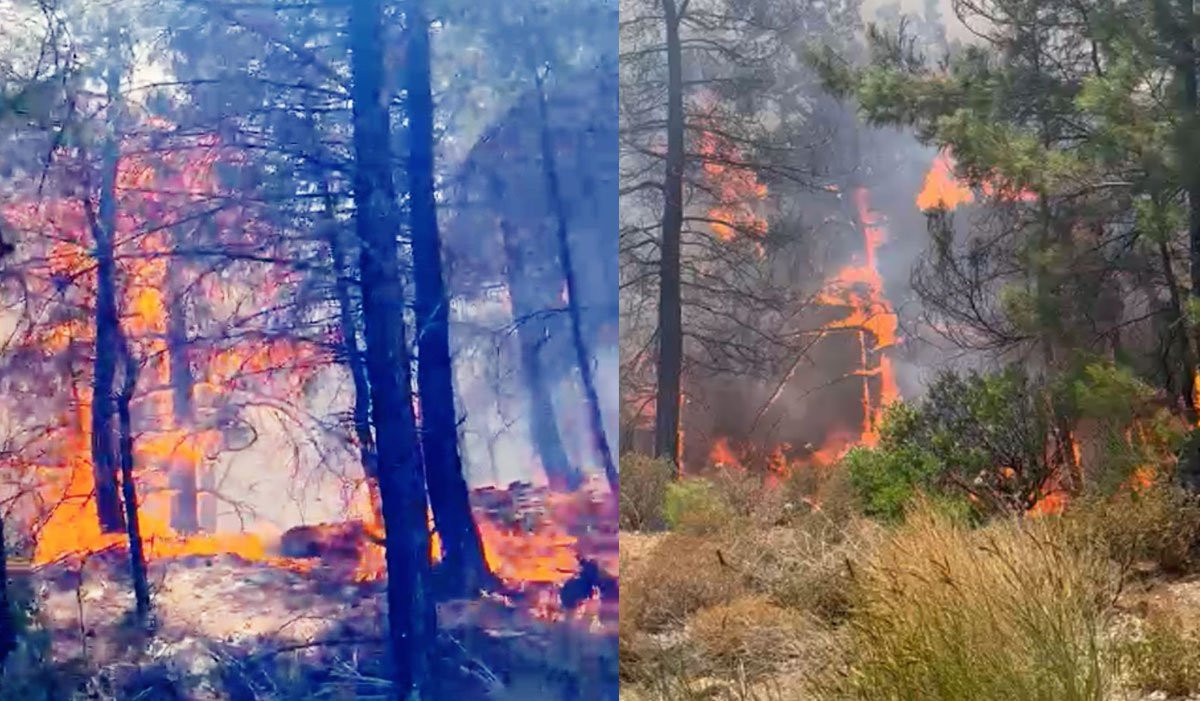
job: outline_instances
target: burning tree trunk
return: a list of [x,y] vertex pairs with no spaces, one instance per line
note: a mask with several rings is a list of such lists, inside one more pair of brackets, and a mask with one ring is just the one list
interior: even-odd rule
[[443,566],[459,580],[467,592],[478,590],[490,577],[472,512],[458,448],[458,434],[449,339],[449,304],[442,274],[441,245],[437,219],[434,182],[433,109],[430,81],[430,56],[428,21],[422,0],[414,0],[408,7],[409,28],[406,81],[410,153],[408,167],[418,352],[418,377],[421,420],[421,445],[424,456],[430,500],[444,555]]
[[680,406],[683,351],[681,278],[681,237],[683,218],[684,127],[682,64],[682,51],[680,35],[680,16],[674,0],[662,0],[665,20],[668,72],[667,97],[667,147],[664,192],[665,196],[659,271],[660,296],[658,314],[659,352],[657,374],[656,416],[654,453],[656,457],[670,458],[678,468],[680,461]]
[[512,298],[514,312],[521,311],[516,332],[520,351],[522,364],[531,403],[530,433],[551,489],[558,491],[573,491],[582,483],[579,471],[570,461],[564,449],[550,390],[550,384],[541,352],[547,338],[547,324],[533,311],[528,319],[523,311],[537,308],[527,287],[529,283],[524,278],[527,274],[522,263],[517,234],[511,222],[503,220],[499,224],[508,268],[507,282]]
[[124,376],[123,386],[116,399],[119,422],[119,447],[122,495],[124,503],[126,530],[129,543],[130,568],[138,622],[144,625],[148,619],[150,606],[148,583],[138,512],[138,501],[133,473],[134,463],[130,406],[136,386],[138,370],[127,343],[123,337],[119,339]]
[[618,494],[618,475],[603,423],[603,417],[596,388],[590,354],[583,335],[583,327],[579,306],[579,292],[569,244],[567,214],[561,193],[554,148],[551,137],[549,119],[542,77],[535,66],[534,71],[540,121],[540,135],[541,159],[547,194],[556,222],[556,235],[559,251],[559,262],[567,289],[567,307],[571,325],[573,346],[585,393],[593,448],[604,467],[606,477],[613,495]]
[[411,391],[410,361],[404,322],[404,301],[398,263],[396,195],[392,174],[389,116],[383,94],[382,17],[381,0],[362,0],[351,5],[350,15],[356,228],[359,239],[367,368],[377,449],[381,511],[385,528],[389,638],[394,667],[395,697],[409,701],[431,698],[431,657],[436,641],[436,618],[429,586],[430,537],[428,528],[425,483],[420,457]]
[[0,677],[8,655],[15,649],[16,643],[15,627],[13,622],[11,606],[8,596],[7,551],[5,539],[4,519],[0,515]]
[[114,241],[117,217],[115,192],[119,154],[118,116],[121,69],[115,37],[110,37],[106,83],[108,99],[107,133],[103,153],[101,192],[99,200],[99,221],[91,221],[96,247],[97,271],[95,357],[94,361],[91,446],[98,518],[101,529],[106,533],[121,532],[123,523],[116,479],[112,398],[116,364],[118,321],[116,295],[116,268],[114,256]]

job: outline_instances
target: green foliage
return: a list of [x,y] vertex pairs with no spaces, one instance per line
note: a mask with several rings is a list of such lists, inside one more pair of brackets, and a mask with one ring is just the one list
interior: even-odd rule
[[940,502],[947,511],[961,515],[968,511],[962,500],[971,494],[976,508],[985,511],[1019,511],[1031,506],[1052,468],[1046,461],[1046,440],[1049,418],[1042,393],[1019,370],[1012,370],[990,375],[974,373],[964,376],[946,372],[931,385],[926,397],[916,404],[895,406],[884,415],[879,446],[852,450],[844,459],[852,484],[865,513],[888,520],[898,520],[912,497],[921,492]]
[[1135,376],[1129,368],[1105,363],[1090,363],[1083,368],[1082,376],[1073,381],[1072,388],[1078,416],[1128,423],[1141,413],[1141,408],[1154,399],[1154,389]]
[[1016,329],[1027,333],[1037,330],[1039,326],[1039,311],[1035,297],[1025,285],[1008,285],[1001,289],[999,301],[1005,315]]
[[1100,448],[1089,459],[1089,483],[1084,485],[1087,490],[1104,495],[1111,495],[1126,484],[1138,469],[1151,466],[1158,472],[1173,465],[1188,430],[1184,422],[1158,403],[1155,390],[1126,366],[1103,362],[1092,362],[1081,366],[1077,372],[1063,376],[1057,393],[1060,412],[1087,422],[1090,428],[1092,442]]
[[668,484],[665,495],[664,514],[666,522],[672,530],[695,534],[703,534],[715,532],[728,524],[735,514],[716,486],[710,481],[700,478],[688,478]]
[[665,524],[663,507],[666,500],[667,488],[674,476],[674,467],[668,462],[632,453],[626,453],[619,458],[619,525],[621,529],[637,531],[661,529]]
[[[852,487],[859,498],[864,514],[897,523],[902,517],[906,507],[920,489],[934,483],[943,466],[929,451],[905,442],[888,443],[877,449],[855,447],[844,457],[843,464],[849,475]],[[889,410],[884,422],[890,422],[899,412],[914,412],[910,407],[899,404]]]

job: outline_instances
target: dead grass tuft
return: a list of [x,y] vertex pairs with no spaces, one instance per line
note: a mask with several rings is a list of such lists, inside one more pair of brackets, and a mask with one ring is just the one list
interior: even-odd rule
[[621,585],[620,616],[622,628],[631,622],[639,631],[658,632],[670,626],[681,626],[690,615],[703,608],[727,602],[745,590],[740,576],[732,569],[721,563],[719,542],[708,538],[672,533],[663,538],[646,557],[634,575],[624,577]]
[[1115,685],[1105,631],[1111,604],[1118,589],[1118,574],[1104,555],[1069,538],[1060,518],[1002,521],[973,531],[927,510],[919,510],[885,543],[855,576],[856,590],[847,649],[848,668],[826,685],[821,697],[873,699],[932,698],[948,701],[1102,701]]

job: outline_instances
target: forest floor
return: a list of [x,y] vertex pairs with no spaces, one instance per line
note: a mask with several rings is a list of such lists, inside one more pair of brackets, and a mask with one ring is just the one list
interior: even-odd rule
[[[356,582],[343,570],[325,566],[294,568],[227,555],[156,560],[149,564],[155,628],[149,636],[130,623],[133,604],[124,552],[114,550],[96,554],[85,562],[55,563],[39,569],[23,583],[36,606],[35,630],[11,663],[0,699],[133,699],[185,701],[385,698],[386,654],[382,643],[385,587],[382,581]],[[499,597],[451,601],[439,605],[438,677],[444,681],[446,698],[496,699],[601,700],[616,699],[616,605],[593,598],[575,611],[550,616],[532,604],[556,593],[547,586],[530,588],[528,600]]]

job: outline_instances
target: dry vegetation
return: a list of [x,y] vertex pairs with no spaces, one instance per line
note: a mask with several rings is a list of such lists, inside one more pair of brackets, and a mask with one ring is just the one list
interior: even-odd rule
[[[338,569],[317,567],[305,572],[227,555],[157,560],[150,564],[156,623],[151,637],[140,631],[128,615],[132,605],[124,554],[114,550],[100,553],[83,563],[63,561],[14,580],[14,593],[26,611],[20,647],[8,661],[0,690],[0,701],[312,701],[332,699],[384,699],[391,693],[383,636],[384,583],[352,582]],[[591,614],[581,611],[562,620],[548,621],[520,602],[498,597],[449,601],[439,605],[438,671],[446,697],[511,701],[536,697],[548,701],[611,698],[616,653],[615,616],[606,604]]]
[[[685,532],[623,534],[620,651],[621,697],[635,701],[687,701],[693,699],[736,699],[742,701],[933,700],[960,701],[1101,701],[1200,698],[1200,574],[1193,556],[1200,531],[1200,510],[1174,486],[1154,485],[1138,493],[1078,501],[1065,515],[992,520],[971,525],[930,505],[915,505],[901,524],[884,527],[854,515],[852,504],[825,504],[821,511],[783,510],[764,501],[771,513],[743,515],[703,528],[687,522]],[[725,499],[720,484],[709,481],[710,497]]]

